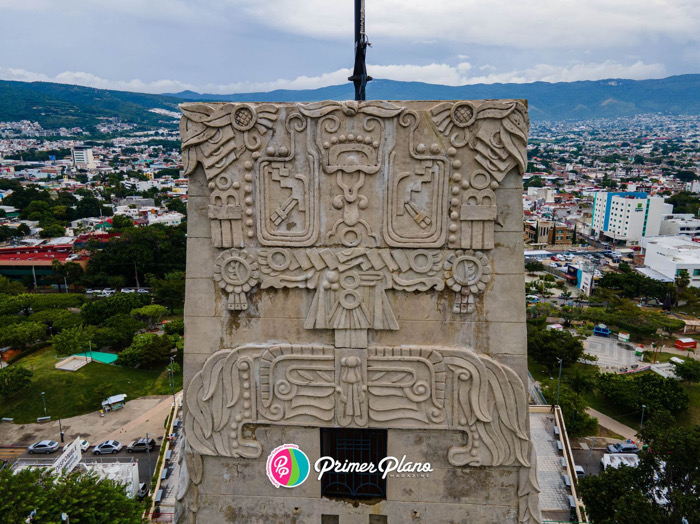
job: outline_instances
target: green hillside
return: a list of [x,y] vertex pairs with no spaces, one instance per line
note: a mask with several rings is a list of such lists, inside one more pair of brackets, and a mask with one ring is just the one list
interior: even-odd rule
[[99,117],[118,117],[124,121],[138,124],[155,125],[168,118],[148,111],[153,108],[176,110],[180,100],[166,96],[97,89],[71,85],[37,82],[32,83],[8,81],[0,81],[0,121],[30,120],[39,122],[44,128],[75,127],[89,128],[99,123]]

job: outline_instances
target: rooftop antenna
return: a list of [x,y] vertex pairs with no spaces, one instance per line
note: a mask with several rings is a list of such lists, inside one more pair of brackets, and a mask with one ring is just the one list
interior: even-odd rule
[[355,59],[353,73],[348,79],[354,83],[356,101],[364,101],[366,96],[365,90],[367,82],[373,80],[367,73],[365,60],[366,56],[366,48],[372,44],[368,42],[365,30],[365,17],[364,0],[355,0],[355,11],[354,15],[355,23]]

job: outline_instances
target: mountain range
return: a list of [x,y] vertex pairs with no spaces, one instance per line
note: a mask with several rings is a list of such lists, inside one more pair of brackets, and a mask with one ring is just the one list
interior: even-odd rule
[[[367,99],[400,100],[437,100],[515,98],[528,100],[531,119],[535,121],[555,121],[627,116],[646,113],[683,114],[700,115],[700,74],[690,74],[650,80],[636,80],[616,79],[554,83],[539,82],[522,84],[486,84],[458,86],[450,86],[376,79],[367,85]],[[225,95],[202,94],[189,91],[159,95],[107,90],[55,83],[0,81],[0,121],[29,120],[37,121],[47,128],[80,126],[85,128],[100,122],[98,117],[120,117],[123,121],[154,125],[168,119],[149,110],[156,108],[176,111],[179,103],[193,101],[236,101],[241,102],[266,101],[287,102],[292,101],[307,102],[325,100],[342,100],[355,98],[352,83],[310,90],[279,90],[262,93],[245,93]]]

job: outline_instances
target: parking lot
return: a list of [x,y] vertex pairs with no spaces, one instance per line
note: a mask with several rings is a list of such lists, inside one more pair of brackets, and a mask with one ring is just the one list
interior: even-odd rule
[[641,357],[635,355],[635,348],[634,344],[620,342],[615,338],[608,338],[597,336],[592,336],[584,341],[584,352],[595,356],[599,358],[595,364],[599,366],[602,371],[617,371],[624,368],[633,369],[632,366],[639,366],[641,362]]

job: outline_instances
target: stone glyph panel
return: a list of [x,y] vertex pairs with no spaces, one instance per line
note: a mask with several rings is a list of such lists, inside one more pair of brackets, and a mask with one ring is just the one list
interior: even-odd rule
[[454,293],[453,312],[470,315],[492,278],[491,252],[495,247],[495,233],[502,225],[495,194],[508,172],[524,170],[528,124],[526,107],[519,101],[443,102],[438,103],[324,102],[309,104],[184,104],[182,126],[185,173],[189,175],[203,165],[209,191],[208,215],[213,247],[222,249],[214,263],[214,277],[225,294],[228,310],[240,311],[248,309],[248,295],[254,288],[314,289],[315,296],[304,325],[308,329],[333,329],[337,347],[367,347],[368,330],[399,330],[395,314],[385,297],[390,289],[408,292],[449,289]]
[[393,431],[443,431],[446,436],[461,435],[449,445],[446,460],[453,468],[498,468],[517,472],[517,499],[503,503],[516,509],[518,522],[539,521],[534,455],[529,439],[526,390],[523,386],[525,343],[517,334],[524,334],[522,235],[517,233],[522,214],[521,187],[529,122],[525,103],[519,100],[434,102],[323,102],[304,104],[184,103],[181,125],[185,174],[190,177],[185,364],[185,429],[188,440],[183,467],[190,472],[178,497],[189,508],[189,520],[197,521],[199,487],[207,475],[217,475],[219,460],[237,468],[252,467],[271,447],[255,428],[383,427]]

